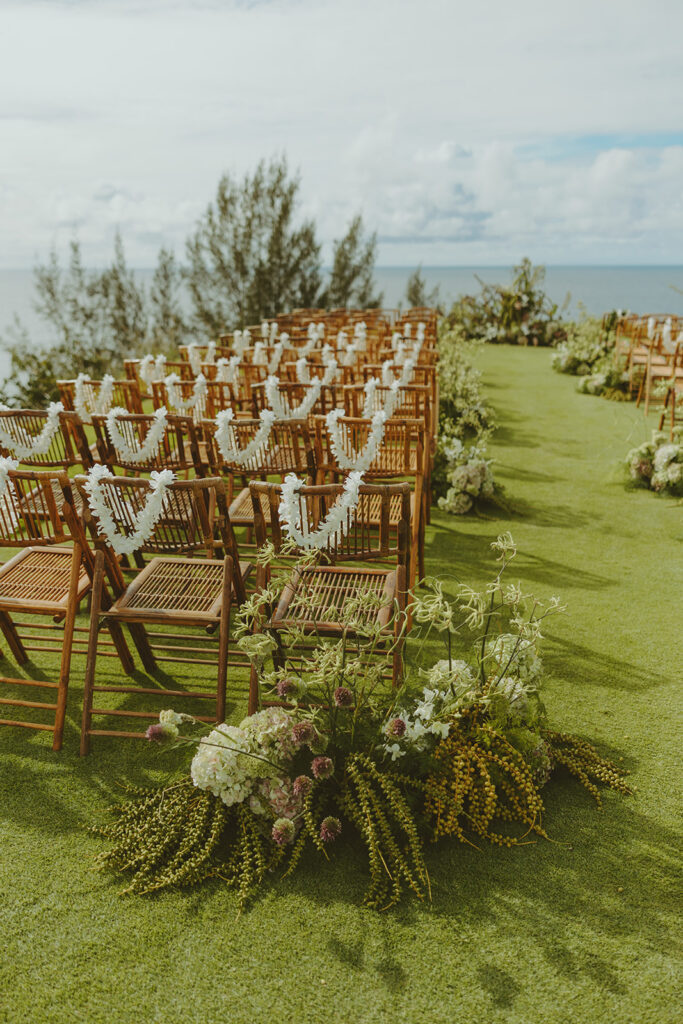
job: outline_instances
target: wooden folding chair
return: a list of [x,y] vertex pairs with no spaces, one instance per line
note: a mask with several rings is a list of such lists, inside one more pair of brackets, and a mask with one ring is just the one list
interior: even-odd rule
[[[131,413],[143,413],[141,390],[137,380],[125,378],[113,381],[112,399],[111,406],[120,407]],[[60,400],[67,411],[75,411],[74,399],[76,386],[76,380],[58,380],[57,384],[60,395]],[[87,405],[92,410],[97,408],[97,399],[103,383],[101,380],[89,380],[84,383],[84,388]]]
[[[30,662],[32,651],[59,653],[61,657],[58,681],[12,676],[0,676],[0,682],[20,691],[27,687],[33,697],[43,690],[54,696],[54,702],[18,697],[0,697],[1,706],[50,712],[53,722],[0,718],[0,724],[52,732],[54,751],[60,750],[62,744],[76,616],[79,604],[90,588],[90,579],[83,561],[83,549],[78,536],[74,537],[74,514],[69,502],[71,498],[70,482],[65,472],[9,471],[4,488],[0,484],[0,546],[20,550],[0,567],[0,628],[17,663],[22,667]],[[14,621],[15,615],[40,617],[39,622]],[[65,521],[64,508],[69,508],[70,530]],[[39,624],[45,616],[53,620],[52,624]],[[17,626],[31,631],[20,636]]]
[[[172,482],[166,492],[163,511],[149,540],[138,550],[152,557],[129,584],[103,530],[98,514],[85,503],[87,524],[95,544],[92,604],[85,679],[80,754],[88,754],[92,736],[143,737],[146,733],[130,729],[93,728],[93,718],[133,720],[133,724],[157,720],[164,703],[207,701],[215,708],[211,714],[194,716],[205,722],[224,722],[228,665],[248,667],[248,661],[232,656],[229,648],[231,608],[245,600],[245,580],[251,566],[240,562],[225,499],[225,483],[219,478]],[[98,636],[103,626],[114,625],[128,629],[147,674],[156,676],[159,662],[212,667],[217,679],[212,688],[206,677],[187,681],[184,688],[151,685],[96,683]],[[152,486],[148,480],[113,476],[99,483],[112,517],[126,535],[133,533]],[[130,697],[136,708],[96,706],[95,701],[106,693]],[[87,492],[85,477],[74,480],[85,497]],[[149,625],[166,626],[166,631],[146,629]],[[181,630],[202,631],[197,638]]]
[[[414,589],[418,578],[424,576],[424,536],[426,517],[426,499],[425,476],[429,463],[423,421],[393,418],[386,421],[383,440],[373,462],[365,473],[365,480],[377,482],[399,479],[409,481],[411,489],[411,546],[409,566],[409,586]],[[340,467],[330,444],[325,417],[315,417],[315,461],[317,468],[316,479],[318,484],[342,478],[348,471]],[[353,451],[360,452],[365,448],[372,428],[371,420],[358,417],[340,417],[338,423],[342,433],[344,451],[350,458]],[[394,498],[389,507],[389,527],[396,529],[401,519],[400,505]],[[377,525],[382,509],[376,500],[369,509],[371,520]]]
[[[245,464],[227,462],[221,453],[215,437],[216,423],[207,421],[202,426],[206,449],[209,472],[213,475],[219,475],[227,479],[230,521],[234,527],[244,527],[248,528],[247,543],[254,523],[252,502],[249,489],[249,480],[275,477],[281,480],[289,473],[295,473],[312,484],[315,479],[315,465],[314,448],[306,421],[287,421],[274,423],[267,439]],[[243,450],[250,444],[261,425],[261,421],[252,419],[233,420],[232,430],[236,445]],[[268,503],[264,502],[264,514],[268,522],[270,513]],[[241,482],[241,489],[236,492],[235,481]]]
[[[349,636],[348,626],[340,622],[340,614],[349,599],[371,594],[380,600],[379,606],[362,613],[367,622],[376,622],[392,648],[392,682],[397,687],[402,679],[402,654],[406,601],[408,550],[410,531],[410,489],[407,483],[361,485],[355,514],[348,514],[345,533],[333,535],[320,554],[327,563],[294,569],[265,627],[271,631],[296,627],[316,639]],[[281,485],[262,482],[251,482],[250,489],[253,503],[257,542],[260,547],[270,539],[278,553],[287,537],[280,518]],[[302,486],[296,494],[303,534],[316,531],[342,493],[343,484],[328,484],[320,486]],[[249,707],[252,714],[260,703],[257,674],[252,668]],[[259,565],[257,572],[257,589],[268,584],[269,570]],[[390,527],[391,505],[397,500],[400,510],[395,530]],[[269,522],[263,512],[265,498],[270,510]],[[385,568],[365,563],[390,562]]]

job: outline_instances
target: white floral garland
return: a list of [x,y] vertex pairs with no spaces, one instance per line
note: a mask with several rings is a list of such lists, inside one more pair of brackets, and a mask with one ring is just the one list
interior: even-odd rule
[[[362,413],[362,417],[366,419],[371,419],[376,409],[376,395],[377,387],[382,383],[377,377],[370,377],[364,386],[365,399]],[[399,395],[401,388],[401,384],[400,380],[394,380],[388,387],[388,391],[384,399],[382,408],[387,418],[391,418],[395,410],[399,400]]]
[[215,437],[218,448],[226,463],[232,463],[254,469],[258,469],[258,463],[255,459],[256,453],[268,442],[276,416],[272,411],[267,409],[260,412],[261,424],[253,438],[244,449],[240,449],[233,425],[234,415],[232,407],[219,412],[215,419],[216,426]]
[[138,369],[138,373],[141,380],[150,388],[153,382],[161,380],[165,377],[166,363],[166,356],[162,354],[155,356],[151,354],[146,354],[140,361]]
[[[74,387],[74,409],[84,423],[91,423],[92,414],[105,415],[110,409],[113,397],[114,377],[108,373],[104,375],[98,392],[93,395],[93,389],[86,386],[93,382],[86,374],[80,373],[76,379]],[[92,402],[89,408],[86,389],[90,391]]]
[[306,549],[315,548],[323,548],[333,536],[338,535],[340,540],[354,523],[358,504],[360,487],[363,481],[363,472],[352,471],[345,480],[342,493],[329,511],[325,519],[314,532],[304,533],[301,518],[301,510],[295,496],[304,483],[294,474],[288,474],[281,486],[281,497],[279,507],[279,518],[289,536],[298,547]]
[[226,383],[235,384],[237,380],[237,368],[240,363],[240,355],[235,355],[227,359],[224,357],[219,358],[217,362],[217,380]]
[[275,344],[273,354],[268,364],[268,371],[270,375],[275,374],[279,367],[285,346],[285,343],[282,339]]
[[167,427],[167,409],[163,406],[154,412],[154,421],[151,425],[143,442],[139,447],[131,448],[121,433],[117,421],[117,417],[128,415],[127,411],[119,406],[111,409],[107,416],[106,427],[109,438],[120,459],[125,462],[139,462],[146,461],[156,455]]
[[349,456],[346,451],[342,431],[338,421],[344,414],[343,409],[335,409],[326,415],[326,422],[332,453],[340,469],[356,471],[364,473],[369,469],[376,457],[380,446],[384,438],[387,416],[383,410],[376,412],[372,418],[372,425],[363,451],[359,453],[352,449]]
[[[305,357],[303,355],[295,364],[297,379],[300,384],[311,384],[310,367]],[[325,386],[331,385],[336,379],[338,371],[336,360],[333,358],[326,363],[323,356],[324,371],[322,375],[322,384]]]
[[233,333],[233,349],[237,356],[241,357],[244,351],[250,345],[250,337],[248,331],[235,330]]
[[204,375],[200,372],[193,384],[193,392],[191,397],[183,399],[179,385],[181,381],[177,373],[173,372],[166,377],[164,381],[170,405],[176,410],[182,413],[192,412],[198,407],[201,412],[202,404],[206,397],[207,385]]
[[300,404],[294,408],[290,407],[288,402],[282,394],[279,387],[280,383],[277,376],[269,376],[265,383],[265,392],[268,403],[278,420],[297,420],[307,418],[320,396],[323,383],[323,378],[315,378],[311,383]]
[[[41,455],[46,455],[60,426],[60,414],[63,410],[62,402],[53,402],[48,406],[46,422],[41,432],[31,439],[29,444],[21,441],[4,428],[2,418],[0,418],[0,445],[11,451],[13,455],[21,461],[25,461]],[[7,405],[0,405],[0,410],[4,411],[8,410]],[[21,428],[25,437],[30,437],[24,428]]]
[[381,368],[382,382],[385,386],[392,386],[397,380],[400,387],[407,387],[413,379],[415,368],[415,361],[411,355],[404,363],[399,378],[395,377],[392,369],[394,361],[390,359],[384,361]]
[[125,535],[119,532],[111,509],[105,499],[101,485],[102,479],[113,479],[113,475],[106,466],[97,464],[89,471],[85,485],[89,507],[97,518],[98,530],[117,555],[130,555],[144,546],[150,538],[163,512],[166,492],[175,479],[175,475],[171,470],[153,471],[150,475],[151,489],[141,510],[135,521],[135,528],[131,534]]
[[196,377],[201,371],[201,356],[197,342],[192,342],[188,345],[187,350],[188,360],[193,373]]
[[257,341],[254,346],[252,357],[252,365],[266,365],[268,361],[266,350],[266,346],[263,341]]
[[8,457],[0,457],[0,499],[3,498],[8,486],[10,472],[17,469],[19,465],[18,460]]

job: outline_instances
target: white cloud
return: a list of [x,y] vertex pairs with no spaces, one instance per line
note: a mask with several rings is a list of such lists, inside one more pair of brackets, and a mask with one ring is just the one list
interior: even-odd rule
[[275,0],[263,3],[117,2],[23,3],[5,4],[0,42],[0,266],[26,266],[77,231],[90,261],[107,260],[114,230],[120,225],[132,263],[149,265],[161,240],[179,247],[225,169],[243,173],[262,157],[286,150],[292,165],[301,167],[304,210],[316,217],[326,242],[340,234],[358,208],[382,239],[380,260],[397,263],[504,263],[525,253],[546,261],[634,262],[678,260],[683,201],[680,187],[683,151],[668,134],[679,132],[683,69],[678,54],[683,9],[677,1],[579,0],[562,7],[532,0],[474,5],[469,9],[440,0],[372,0]]

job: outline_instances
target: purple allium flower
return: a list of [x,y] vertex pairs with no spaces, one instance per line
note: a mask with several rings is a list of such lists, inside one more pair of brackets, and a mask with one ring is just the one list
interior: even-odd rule
[[292,732],[292,738],[297,745],[303,745],[309,743],[315,738],[316,732],[311,722],[307,721],[296,722],[293,727]]
[[353,694],[351,690],[344,686],[339,686],[334,691],[333,698],[334,696],[334,702],[337,707],[350,707],[353,702]]
[[175,739],[178,735],[178,731],[176,727],[165,724],[156,723],[149,726],[145,734],[147,740],[151,742],[156,742],[161,743]]
[[304,775],[300,775],[294,779],[292,790],[295,797],[305,797],[311,790],[314,781],[308,776]]
[[325,843],[333,841],[338,837],[342,830],[341,823],[337,817],[329,816],[322,820],[320,831],[320,838]]
[[311,767],[313,775],[316,779],[323,779],[328,778],[334,773],[334,766],[333,762],[329,757],[323,756],[319,756],[313,759]]
[[406,731],[406,723],[401,717],[396,717],[388,723],[387,730],[388,734],[397,738],[402,737]]
[[295,835],[295,827],[293,821],[287,818],[280,818],[275,821],[272,830],[272,839],[278,845],[282,846],[292,842]]
[[295,692],[296,690],[296,685],[291,679],[280,679],[277,684],[276,690],[279,697],[286,697]]

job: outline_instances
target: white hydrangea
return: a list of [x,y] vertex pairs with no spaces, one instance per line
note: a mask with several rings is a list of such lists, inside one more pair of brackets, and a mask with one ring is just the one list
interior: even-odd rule
[[500,634],[491,646],[490,652],[498,667],[499,671],[503,671],[512,676],[516,676],[524,682],[533,685],[540,677],[542,670],[542,663],[535,644],[532,640],[520,639],[516,634]]

